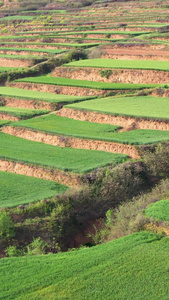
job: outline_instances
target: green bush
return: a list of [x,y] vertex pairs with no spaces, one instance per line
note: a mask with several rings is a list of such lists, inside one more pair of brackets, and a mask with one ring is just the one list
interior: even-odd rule
[[100,70],[99,72],[102,77],[106,77],[108,79],[112,73],[112,70],[108,69],[106,70]]
[[27,246],[27,255],[41,255],[46,253],[47,244],[42,240],[40,238],[36,238],[34,241]]
[[24,255],[24,251],[21,249],[19,249],[15,246],[9,246],[5,251],[7,256],[10,257],[16,257],[23,256]]
[[11,218],[6,211],[2,211],[1,213],[0,211],[0,238],[6,237],[9,238],[14,236],[15,235],[14,230],[14,225]]

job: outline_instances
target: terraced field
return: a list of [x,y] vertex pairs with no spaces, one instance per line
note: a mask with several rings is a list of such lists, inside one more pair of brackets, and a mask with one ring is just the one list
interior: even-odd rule
[[[105,299],[151,299],[168,299],[168,279],[167,267],[168,239],[163,232],[168,236],[168,181],[163,182],[152,199],[132,210],[130,204],[135,202],[141,193],[146,200],[147,194],[162,179],[168,179],[169,107],[169,1],[108,1],[104,3],[92,0],[86,3],[71,1],[22,1],[2,1],[0,5],[0,250],[0,268],[3,274],[0,287],[0,299]],[[84,245],[91,246],[105,241],[111,231],[111,226],[116,226],[114,237],[136,233],[109,243],[68,253],[55,253]],[[26,256],[28,257],[4,258],[5,256]],[[27,256],[39,253],[38,257]],[[163,156],[159,156],[162,148]]]
[[32,202],[39,201],[39,200],[51,197],[57,193],[64,192],[68,188],[55,182],[50,181],[22,175],[5,172],[0,171],[1,189],[0,195],[1,195],[0,208],[7,207],[11,207],[15,206],[28,204]]

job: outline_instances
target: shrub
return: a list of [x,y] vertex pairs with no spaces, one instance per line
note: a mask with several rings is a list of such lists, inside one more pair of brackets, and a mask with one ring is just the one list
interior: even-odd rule
[[2,211],[0,214],[0,236],[1,238],[5,237],[9,238],[14,236],[14,225],[11,218],[6,211]]
[[46,253],[47,244],[42,240],[40,238],[36,238],[34,241],[27,246],[27,255],[41,255]]
[[112,73],[112,70],[108,69],[106,70],[100,70],[99,72],[102,77],[106,77],[108,79]]
[[24,255],[24,251],[20,249],[19,249],[15,246],[8,246],[10,247],[6,248],[5,252],[8,257],[16,257],[23,256]]

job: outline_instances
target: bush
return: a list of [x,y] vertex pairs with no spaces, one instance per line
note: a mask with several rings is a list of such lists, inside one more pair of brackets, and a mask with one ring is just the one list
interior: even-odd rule
[[6,248],[5,252],[8,257],[16,257],[23,256],[24,255],[24,251],[20,249],[16,249],[18,248],[15,246],[8,246],[10,247]]
[[112,73],[112,70],[108,69],[106,70],[100,70],[99,72],[102,77],[106,77],[108,79]]
[[14,225],[11,218],[6,211],[2,211],[0,214],[0,238],[6,237],[9,238],[14,236],[15,235],[14,232]]
[[34,241],[27,246],[27,255],[41,255],[46,253],[47,244],[42,240],[40,238],[36,238]]

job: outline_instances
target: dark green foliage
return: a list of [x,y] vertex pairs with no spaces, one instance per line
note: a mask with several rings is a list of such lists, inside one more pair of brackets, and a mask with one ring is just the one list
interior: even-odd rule
[[14,225],[11,218],[7,212],[3,211],[1,211],[0,214],[0,238],[9,238],[14,236]]
[[50,72],[56,67],[62,65],[62,64],[71,62],[73,60],[85,59],[87,58],[85,52],[81,51],[75,51],[67,53],[58,55],[57,58],[52,58],[47,61],[39,63],[36,65],[30,68],[25,68],[17,71],[11,71],[0,74],[0,80],[1,84],[4,84],[7,80],[10,81],[20,78],[22,78],[30,76],[35,76],[49,73]]
[[100,70],[99,72],[102,77],[106,77],[108,79],[112,73],[112,70],[108,69],[104,70]]

